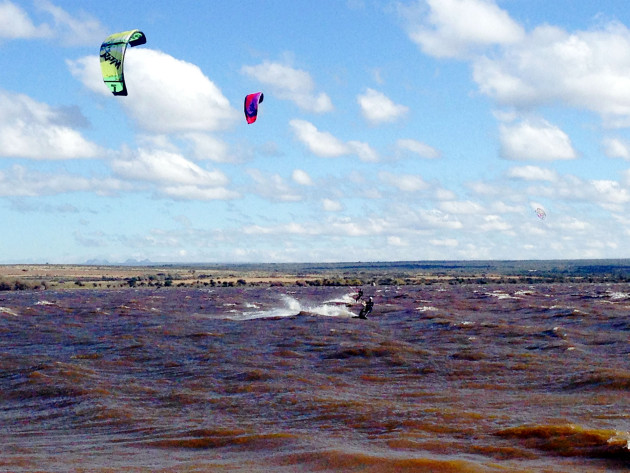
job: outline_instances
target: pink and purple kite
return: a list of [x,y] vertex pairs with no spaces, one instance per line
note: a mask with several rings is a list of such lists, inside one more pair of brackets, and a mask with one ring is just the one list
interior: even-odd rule
[[246,96],[244,102],[244,111],[246,120],[248,124],[254,123],[257,118],[258,108],[258,104],[263,102],[264,96],[263,92],[257,92]]

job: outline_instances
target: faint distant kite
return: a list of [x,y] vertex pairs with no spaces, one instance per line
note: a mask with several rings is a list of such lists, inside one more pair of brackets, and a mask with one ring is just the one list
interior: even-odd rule
[[536,208],[535,212],[538,217],[542,220],[544,220],[546,217],[546,212],[541,208]]

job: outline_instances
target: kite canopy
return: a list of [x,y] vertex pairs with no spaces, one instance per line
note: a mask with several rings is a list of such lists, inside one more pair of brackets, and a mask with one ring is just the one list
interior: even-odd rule
[[537,216],[541,219],[545,219],[546,217],[546,212],[541,208],[536,208],[536,210],[535,211]]
[[258,108],[258,104],[263,102],[264,96],[263,92],[257,92],[246,96],[244,102],[244,111],[246,120],[248,124],[254,123],[257,118]]
[[123,72],[123,63],[127,45],[134,46],[145,44],[146,40],[144,33],[138,30],[127,31],[109,35],[102,44],[100,50],[100,62],[103,79],[105,83],[113,94],[126,96],[127,92]]

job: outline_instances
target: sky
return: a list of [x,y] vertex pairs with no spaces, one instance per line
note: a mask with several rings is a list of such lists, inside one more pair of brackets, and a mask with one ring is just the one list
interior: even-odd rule
[[[164,1],[0,0],[0,263],[65,263],[145,261],[177,263],[295,262],[627,258],[630,252],[630,10],[623,0],[322,0]],[[128,96],[112,96],[101,77],[98,49],[108,35],[134,29],[145,32],[147,43],[127,49],[124,66]],[[257,122],[247,125],[242,108],[245,95],[263,91]],[[536,208],[546,211],[546,219],[537,217]]]

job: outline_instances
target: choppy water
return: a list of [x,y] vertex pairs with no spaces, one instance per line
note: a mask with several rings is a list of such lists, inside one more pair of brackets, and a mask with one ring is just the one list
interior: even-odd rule
[[0,307],[0,471],[23,472],[466,472],[593,472],[627,471],[630,465],[630,288],[626,285],[521,285],[367,287],[364,293],[375,296],[375,311],[367,322],[352,317],[359,307],[348,308],[349,296],[344,288],[235,288],[1,293]]

